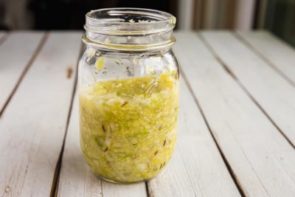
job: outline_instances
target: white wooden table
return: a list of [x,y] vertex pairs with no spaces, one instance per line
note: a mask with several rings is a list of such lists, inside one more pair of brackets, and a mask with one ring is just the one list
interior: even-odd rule
[[267,32],[236,33],[232,32],[182,32],[176,33],[177,42],[174,51],[181,65],[181,99],[180,120],[177,147],[171,161],[161,175],[148,182],[129,185],[115,185],[97,179],[91,172],[82,158],[79,146],[78,108],[75,93],[77,62],[81,47],[81,32],[1,32],[0,38],[0,196],[63,196],[67,197],[96,196],[112,197],[117,196],[131,197],[152,196],[160,197],[221,196],[251,196],[260,197],[264,196],[295,197],[295,50],[290,47]]

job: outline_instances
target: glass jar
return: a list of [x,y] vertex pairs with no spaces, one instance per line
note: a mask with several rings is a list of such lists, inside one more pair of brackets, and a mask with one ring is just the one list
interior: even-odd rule
[[114,182],[128,183],[151,179],[160,172],[162,168],[166,165],[172,154],[176,139],[176,132],[178,113],[178,64],[170,48],[174,43],[173,30],[176,21],[175,17],[168,13],[149,9],[127,8],[96,9],[86,14],[85,34],[82,39],[85,44],[84,52],[79,63],[79,82],[80,116],[80,142],[83,155],[93,172],[104,179]]

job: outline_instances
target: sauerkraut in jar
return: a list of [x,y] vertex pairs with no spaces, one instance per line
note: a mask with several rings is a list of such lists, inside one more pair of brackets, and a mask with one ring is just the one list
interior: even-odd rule
[[81,148],[85,159],[94,173],[107,181],[126,183],[136,182],[150,179],[157,175],[165,166],[172,155],[176,139],[176,131],[178,115],[178,67],[177,62],[170,48],[175,41],[172,32],[175,25],[175,17],[167,13],[154,10],[131,8],[111,8],[91,11],[86,16],[86,34],[83,38],[85,49],[79,64],[79,88],[80,110],[80,136]]

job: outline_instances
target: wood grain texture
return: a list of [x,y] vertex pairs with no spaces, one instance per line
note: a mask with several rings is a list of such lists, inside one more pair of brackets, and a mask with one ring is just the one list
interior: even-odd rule
[[265,62],[229,32],[208,32],[202,34],[207,43],[213,48],[213,50],[220,59],[231,71],[236,76],[240,82],[254,98],[263,109],[271,118],[277,126],[278,126],[295,147],[295,125],[294,121],[295,113],[295,87],[289,83]]
[[86,163],[80,150],[79,137],[79,114],[78,97],[76,96],[68,130],[66,140],[64,152],[62,162],[61,172],[59,182],[58,192],[58,196],[65,196],[78,197],[82,196],[89,197],[99,196],[112,197],[126,196],[131,197],[137,197],[146,196],[146,190],[144,182],[136,184],[124,185],[115,184],[109,183],[102,181],[95,176],[90,170],[90,169]]
[[0,59],[1,61],[0,70],[0,117],[2,112],[2,111],[18,82],[21,76],[28,65],[30,60],[33,56],[41,40],[45,33],[12,32],[7,38],[0,46]]
[[181,79],[180,88],[180,107],[178,137],[176,149],[171,161],[160,175],[148,183],[150,195],[155,197],[168,196],[202,196],[207,197],[212,196],[240,196],[240,195],[224,163],[199,111],[190,92],[186,86],[185,82]]
[[49,196],[52,184],[58,158],[62,145],[73,88],[74,78],[67,78],[66,71],[70,67],[75,71],[78,56],[80,48],[80,33],[51,33],[43,47],[14,96],[5,114],[0,120],[0,131],[1,135],[0,142],[0,190],[1,196]]
[[[236,82],[222,67],[210,53],[201,40],[191,33],[180,33],[176,35],[177,41],[175,48],[175,52],[182,67],[184,73],[191,85],[192,89],[198,100],[214,136],[227,160],[243,192],[247,196],[294,196],[295,190],[295,153],[293,149],[265,116]],[[227,41],[226,46],[232,46]]]
[[270,33],[265,31],[259,31],[257,32],[238,32],[238,34],[242,39],[244,41],[248,44],[261,56],[272,66],[293,82],[294,87],[295,85],[295,49],[290,46],[281,40],[277,38]]

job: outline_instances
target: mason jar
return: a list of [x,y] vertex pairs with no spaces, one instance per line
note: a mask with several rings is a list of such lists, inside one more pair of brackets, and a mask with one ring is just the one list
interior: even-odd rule
[[178,85],[179,77],[177,61],[171,50],[171,46],[176,42],[172,32],[176,22],[175,17],[168,13],[156,10],[132,8],[109,8],[90,11],[86,16],[85,34],[82,39],[85,44],[84,51],[79,63],[78,89],[80,105],[80,138],[81,148],[85,159],[94,173],[103,179],[114,182],[128,183],[141,181],[150,179],[158,174],[164,167],[170,159],[175,145],[178,114]]

